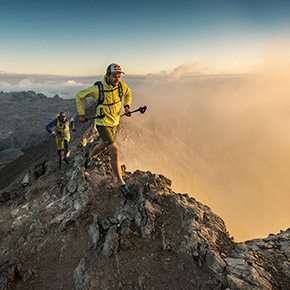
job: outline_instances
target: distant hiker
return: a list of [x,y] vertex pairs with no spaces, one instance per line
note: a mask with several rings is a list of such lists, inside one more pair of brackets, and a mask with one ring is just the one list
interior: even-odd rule
[[[72,131],[75,131],[75,126],[74,119],[72,116],[69,120],[65,112],[60,112],[56,119],[55,119],[49,123],[46,127],[46,129],[51,136],[55,136],[56,140],[57,149],[59,160],[59,168],[61,168],[62,164],[62,160],[67,164],[69,163],[67,158],[68,156],[69,149],[70,135],[70,127],[72,127]],[[62,159],[62,151],[64,151],[64,155]]]
[[106,73],[102,81],[98,81],[93,86],[81,91],[77,93],[76,98],[77,110],[82,124],[88,120],[85,114],[84,100],[88,97],[93,97],[96,101],[96,108],[95,125],[101,139],[100,143],[94,147],[90,154],[86,154],[85,168],[87,167],[90,160],[99,153],[103,151],[107,146],[111,157],[111,163],[113,171],[117,178],[119,184],[119,188],[126,199],[131,199],[132,195],[122,177],[121,165],[119,155],[119,148],[114,139],[117,127],[119,123],[121,107],[122,107],[122,97],[124,97],[124,108],[126,116],[130,116],[130,108],[132,96],[131,91],[125,82],[120,80],[122,72],[124,73],[118,64],[113,63],[108,66]]

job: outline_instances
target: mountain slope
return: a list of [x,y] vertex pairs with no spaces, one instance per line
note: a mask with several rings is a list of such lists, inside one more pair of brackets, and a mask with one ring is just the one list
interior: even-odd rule
[[[133,200],[126,203],[117,188],[110,165],[110,158],[107,152],[102,153],[86,172],[82,169],[83,159],[83,152],[76,146],[83,132],[79,132],[72,144],[72,152],[71,163],[60,170],[55,167],[53,155],[47,154],[44,169],[32,178],[38,163],[43,161],[43,156],[24,165],[19,177],[14,179],[13,186],[8,187],[0,193],[0,235],[1,239],[0,288],[5,289],[233,289],[290,289],[290,283],[290,229],[277,235],[271,235],[267,238],[249,241],[244,243],[236,243],[230,238],[223,220],[211,211],[210,208],[185,194],[174,193],[170,188],[171,182],[164,176],[141,171],[125,172],[125,179],[134,196]],[[36,150],[35,156],[49,146],[46,142]],[[18,184],[27,173],[29,182]]]

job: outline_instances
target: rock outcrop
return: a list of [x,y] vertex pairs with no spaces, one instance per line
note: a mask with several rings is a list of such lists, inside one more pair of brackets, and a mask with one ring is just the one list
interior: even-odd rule
[[[290,229],[263,239],[253,240],[236,244],[230,236],[222,219],[212,212],[210,208],[184,193],[174,193],[171,188],[171,181],[161,175],[137,170],[133,173],[127,172],[123,165],[124,177],[133,195],[132,201],[125,202],[112,175],[108,152],[101,153],[86,171],[82,168],[84,149],[77,149],[77,140],[73,142],[70,164],[60,170],[50,165],[35,178],[23,184],[23,178],[14,184],[13,193],[6,188],[1,191],[0,197],[0,289],[169,289],[232,289],[290,289],[290,266],[289,262],[290,242]],[[35,166],[37,159],[30,164]],[[23,169],[22,176],[28,172]]]

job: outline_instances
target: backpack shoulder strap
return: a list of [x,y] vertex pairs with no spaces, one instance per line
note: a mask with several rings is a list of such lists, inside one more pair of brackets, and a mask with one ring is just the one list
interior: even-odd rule
[[95,84],[93,85],[98,87],[99,94],[98,99],[98,104],[102,104],[104,101],[104,87],[101,81],[98,81],[94,83]]
[[123,87],[121,81],[118,83],[118,91],[120,99],[121,100],[122,100],[123,94]]
[[112,90],[104,90],[104,86],[102,82],[100,81],[98,81],[94,83],[94,86],[98,86],[99,95],[98,98],[98,104],[102,104],[104,101],[105,95],[104,97],[104,92],[110,92],[115,90],[118,89],[118,93],[120,100],[122,100],[123,94],[123,87],[121,82],[118,83],[118,88],[116,88]]

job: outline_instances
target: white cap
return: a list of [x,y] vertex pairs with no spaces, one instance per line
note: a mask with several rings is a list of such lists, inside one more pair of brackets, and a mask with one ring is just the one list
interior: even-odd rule
[[116,64],[117,63],[113,63],[109,65],[107,69],[107,73],[110,74],[117,74],[121,73],[125,74],[124,73],[121,68],[120,65]]

